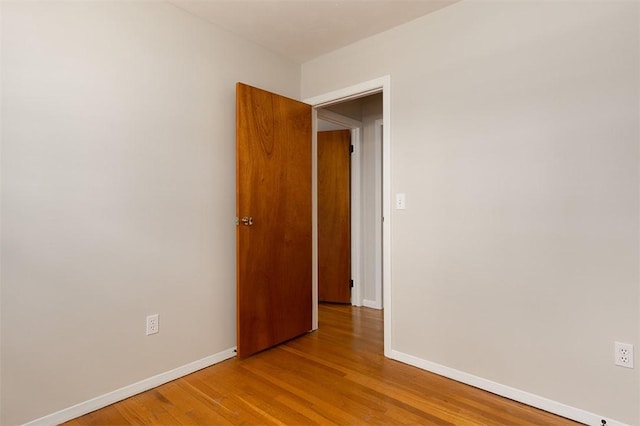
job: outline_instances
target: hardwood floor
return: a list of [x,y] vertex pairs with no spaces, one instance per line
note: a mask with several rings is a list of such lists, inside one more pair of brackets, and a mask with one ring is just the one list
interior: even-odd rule
[[357,425],[366,424],[479,425],[573,425],[577,423],[383,357],[383,324],[381,311],[340,305],[320,305],[320,330],[243,360],[231,359],[68,422],[68,426],[101,425],[212,425],[243,424],[303,425],[320,424]]

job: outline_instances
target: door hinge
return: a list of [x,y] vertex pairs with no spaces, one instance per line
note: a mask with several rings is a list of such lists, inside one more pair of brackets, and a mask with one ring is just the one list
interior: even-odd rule
[[353,279],[350,279],[350,288],[353,288],[354,287],[354,283]]
[[349,152],[351,155],[354,151],[354,145],[351,144],[349,148]]

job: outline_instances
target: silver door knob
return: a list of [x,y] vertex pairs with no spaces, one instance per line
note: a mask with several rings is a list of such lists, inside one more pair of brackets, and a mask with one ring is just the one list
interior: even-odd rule
[[253,225],[253,218],[251,217],[243,217],[241,220],[242,224],[246,226],[250,226]]

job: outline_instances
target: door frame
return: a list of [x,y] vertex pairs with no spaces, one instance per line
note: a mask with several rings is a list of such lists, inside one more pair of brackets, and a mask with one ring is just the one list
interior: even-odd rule
[[333,104],[362,97],[381,92],[383,96],[382,170],[382,279],[382,284],[384,319],[384,356],[391,357],[392,326],[391,235],[391,126],[390,75],[378,78],[302,100],[312,106],[312,154],[312,213],[312,248],[313,265],[312,288],[313,293],[312,320],[313,329],[318,329],[318,308],[317,291],[318,287],[317,267],[318,263],[317,244],[318,240],[317,213],[317,109]]
[[[339,125],[351,131],[351,143],[353,150],[350,156],[350,183],[351,187],[350,194],[350,200],[351,204],[350,209],[351,218],[350,222],[351,240],[351,277],[353,284],[351,295],[351,304],[355,306],[363,306],[363,290],[361,277],[363,276],[362,254],[362,234],[361,230],[362,226],[361,209],[361,188],[360,184],[361,180],[361,148],[362,122],[350,118],[331,111],[319,108],[314,110],[316,117],[324,121]],[[317,320],[314,324],[314,330],[317,329]],[[313,132],[314,136],[317,136],[317,132]]]
[[[383,309],[382,280],[382,271],[381,267],[382,261],[382,240],[381,229],[383,221],[382,216],[382,211],[381,188],[376,188],[374,204],[375,208],[375,225],[378,229],[375,234],[375,238],[374,253],[376,266],[374,276],[374,300],[363,300],[363,305],[372,308],[379,309]],[[378,147],[382,147],[383,141],[384,123],[383,119],[374,120],[374,146]],[[376,149],[374,163],[375,161],[375,180],[381,184],[382,179],[380,174],[382,174],[382,160],[380,157],[382,154],[381,150]]]

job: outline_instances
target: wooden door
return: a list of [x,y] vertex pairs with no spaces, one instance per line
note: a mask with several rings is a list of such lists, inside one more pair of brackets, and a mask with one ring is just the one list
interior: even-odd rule
[[351,303],[351,267],[350,164],[350,130],[345,130],[318,132],[318,271],[318,300],[324,302]]
[[239,357],[244,357],[273,346],[309,331],[312,327],[312,270],[311,143],[312,138],[311,109],[309,105],[240,83],[236,85],[237,165],[237,182],[236,213],[240,221],[237,228],[237,348]]

